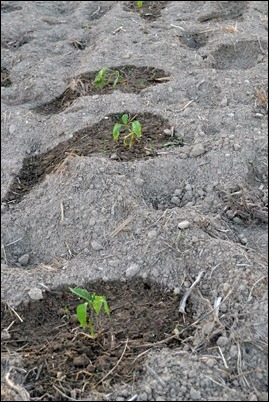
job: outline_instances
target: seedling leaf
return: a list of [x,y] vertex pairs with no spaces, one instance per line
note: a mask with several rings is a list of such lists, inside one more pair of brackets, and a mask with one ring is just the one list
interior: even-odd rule
[[90,303],[92,302],[93,298],[93,297],[87,290],[79,288],[69,288],[71,292],[80,297],[85,299],[86,300]]
[[78,320],[82,328],[85,328],[87,325],[87,310],[88,304],[86,301],[85,303],[79,304],[76,309],[77,315]]
[[95,295],[92,305],[92,308],[93,306],[95,312],[97,313],[95,314],[99,314],[101,310],[102,306],[106,301],[104,297],[103,296],[99,296]]
[[128,114],[124,114],[122,117],[122,121],[124,125],[127,125],[129,117]]
[[132,124],[132,130],[134,133],[136,137],[141,137],[141,125],[139,121],[133,121]]
[[118,140],[120,133],[121,124],[120,123],[116,123],[114,126],[113,131],[113,138],[116,142]]
[[115,87],[119,81],[120,79],[120,75],[119,71],[115,70],[117,71],[114,71],[115,79],[113,85],[113,87]]

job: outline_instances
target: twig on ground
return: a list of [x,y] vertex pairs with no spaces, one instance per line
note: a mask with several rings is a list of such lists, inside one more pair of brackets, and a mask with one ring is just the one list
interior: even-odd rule
[[8,308],[12,311],[19,320],[21,322],[23,322],[23,320],[15,310],[7,303]]
[[185,314],[185,310],[186,302],[194,287],[201,279],[202,275],[203,275],[204,271],[200,271],[196,279],[189,289],[186,292],[180,302],[179,308],[179,312]]
[[7,384],[13,391],[19,395],[22,401],[30,401],[30,396],[26,389],[20,386],[13,383],[9,377],[10,377],[10,372],[8,372],[5,376],[5,380]]
[[77,399],[73,398],[70,397],[63,392],[53,384],[53,388],[62,396],[68,400],[73,401],[78,401]]
[[224,364],[224,367],[227,369],[229,369],[229,366],[227,364],[221,349],[218,345],[218,347],[219,351]]
[[95,385],[99,385],[101,383],[114,371],[121,361],[125,353],[127,347],[128,341],[128,337],[125,342],[125,345],[122,353],[119,359],[114,367]]
[[153,369],[146,364],[145,366],[147,369],[154,377],[160,384],[162,387],[166,387],[166,384]]
[[127,217],[114,231],[109,234],[109,237],[113,237],[117,235],[120,231],[124,229],[125,225],[126,226],[132,221],[133,217],[131,215]]

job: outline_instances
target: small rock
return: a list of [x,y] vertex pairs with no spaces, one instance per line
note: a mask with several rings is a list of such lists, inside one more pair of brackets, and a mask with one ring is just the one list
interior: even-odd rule
[[230,349],[230,354],[231,358],[237,358],[238,354],[238,347],[236,345],[232,345]]
[[244,223],[242,219],[236,216],[236,217],[233,218],[234,223],[241,225],[243,225],[243,223]]
[[83,355],[78,356],[73,359],[73,364],[77,366],[78,367],[84,367],[88,365],[89,363],[89,359],[86,354],[81,354]]
[[247,238],[244,237],[240,238],[240,240],[241,244],[246,245],[248,242]]
[[12,136],[14,134],[17,128],[15,125],[11,124],[9,127],[9,132]]
[[43,293],[41,289],[37,288],[31,288],[28,292],[29,297],[33,300],[39,300],[43,299]]
[[25,254],[21,256],[18,260],[19,264],[22,266],[26,266],[28,263],[30,258],[29,254]]
[[175,189],[175,190],[173,195],[177,197],[180,197],[182,194],[182,189]]
[[7,329],[3,329],[1,332],[1,341],[6,341],[10,339],[11,337],[11,336]]
[[229,219],[233,219],[234,215],[234,212],[232,210],[228,210],[227,209],[226,214]]
[[171,129],[164,129],[164,134],[171,136],[172,134],[172,133]]
[[264,116],[264,115],[260,113],[256,113],[255,116],[257,118],[263,118]]
[[103,248],[102,244],[94,240],[91,242],[91,246],[95,251],[99,251],[104,249]]
[[225,97],[221,100],[220,105],[223,106],[227,106],[228,104],[228,100],[226,96],[223,96]]
[[234,150],[237,151],[241,149],[241,145],[237,143],[236,142],[233,146]]
[[216,342],[218,346],[223,347],[225,346],[229,343],[229,339],[228,338],[224,336],[220,336],[217,341],[218,342]]
[[180,288],[179,287],[175,287],[173,291],[174,295],[179,295],[180,293]]
[[190,157],[196,157],[201,155],[205,153],[205,151],[204,147],[201,143],[197,143],[199,144],[194,145],[191,150],[190,153]]
[[191,190],[187,190],[182,199],[182,202],[185,203],[191,201],[193,197],[193,194]]
[[200,399],[201,398],[201,394],[200,391],[195,390],[193,387],[190,390],[190,396],[191,400],[196,401]]
[[186,229],[190,227],[190,222],[186,220],[184,221],[183,221],[178,224],[178,228],[182,230]]
[[126,273],[126,277],[128,278],[132,278],[137,275],[140,270],[140,268],[137,264],[133,263],[135,264],[132,264],[127,268]]
[[153,231],[149,231],[148,234],[148,238],[150,239],[154,239],[157,235],[157,231],[155,230],[151,230]]
[[177,206],[180,206],[180,198],[176,196],[173,196],[171,199],[171,203]]
[[118,155],[116,153],[112,153],[110,157],[110,159],[115,160],[119,159],[118,158]]
[[191,184],[187,183],[189,184],[186,184],[185,189],[187,191],[192,191],[192,187]]

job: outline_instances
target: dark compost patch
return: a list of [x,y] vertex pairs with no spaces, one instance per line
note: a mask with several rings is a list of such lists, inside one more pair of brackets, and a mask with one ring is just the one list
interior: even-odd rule
[[78,98],[82,96],[92,96],[96,94],[104,95],[105,94],[109,94],[116,89],[126,93],[138,93],[145,88],[159,84],[169,80],[168,74],[164,70],[151,67],[139,67],[132,65],[124,66],[110,68],[111,72],[119,71],[121,77],[118,83],[115,86],[113,81],[102,88],[94,86],[93,83],[99,71],[85,73],[68,80],[68,87],[62,94],[51,101],[32,109],[39,114],[55,114],[64,110],[68,107]]
[[[136,159],[148,158],[156,156],[161,148],[176,145],[182,145],[181,140],[166,133],[170,126],[168,121],[157,115],[146,113],[129,116],[138,120],[142,126],[142,137],[135,142],[132,148],[124,146],[121,141],[115,142],[112,138],[112,133],[115,123],[120,122],[122,114],[113,114],[108,116],[95,125],[84,128],[74,133],[71,138],[58,144],[57,146],[39,155],[30,156],[25,158],[21,169],[17,177],[15,177],[7,193],[2,201],[6,203],[16,203],[20,202],[24,195],[30,192],[33,187],[43,181],[46,175],[52,172],[60,172],[63,166],[64,161],[69,155],[76,156],[89,156],[96,153],[111,157],[115,160],[120,161],[132,161]],[[124,135],[129,132],[123,132]]]
[[31,302],[28,306],[20,305],[15,310],[23,321],[22,323],[7,305],[2,302],[2,330],[9,327],[10,339],[2,342],[2,351],[10,353],[19,351],[23,361],[23,366],[25,370],[24,385],[33,400],[42,400],[53,401],[66,400],[73,395],[70,390],[76,390],[76,397],[80,398],[91,391],[103,392],[114,384],[121,382],[128,383],[133,383],[140,379],[143,374],[142,362],[152,348],[165,346],[171,348],[179,347],[181,339],[174,334],[174,329],[181,330],[189,324],[183,323],[178,311],[178,297],[174,296],[172,291],[166,290],[159,285],[138,278],[129,282],[121,282],[117,281],[107,282],[100,281],[89,283],[84,286],[89,292],[105,296],[110,308],[110,317],[102,313],[95,317],[94,325],[97,337],[93,339],[89,337],[89,332],[79,327],[76,315],[76,306],[83,301],[75,296],[65,287],[61,287],[49,292],[44,293],[44,300]]

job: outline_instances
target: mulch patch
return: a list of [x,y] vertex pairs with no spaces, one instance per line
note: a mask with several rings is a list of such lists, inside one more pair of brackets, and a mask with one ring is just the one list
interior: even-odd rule
[[82,96],[102,95],[109,94],[115,90],[119,90],[126,93],[139,93],[145,88],[169,81],[171,77],[164,70],[151,67],[139,67],[132,65],[128,65],[126,66],[122,66],[110,68],[109,71],[111,74],[117,70],[120,74],[120,79],[115,86],[113,78],[112,80],[101,88],[93,85],[93,83],[100,70],[98,71],[81,74],[79,76],[69,79],[67,89],[59,96],[49,102],[34,108],[34,111],[40,114],[55,114],[61,112],[72,105],[76,99]]
[[[184,146],[181,137],[176,137],[167,120],[157,115],[150,113],[144,113],[133,115],[127,112],[119,114],[113,114],[106,117],[98,123],[75,132],[71,138],[58,144],[57,146],[41,154],[27,157],[24,159],[22,168],[11,184],[8,192],[2,201],[4,203],[11,204],[19,203],[25,194],[30,192],[33,187],[43,181],[47,175],[53,172],[60,173],[64,172],[68,167],[68,156],[89,156],[93,154],[97,154],[109,157],[119,162],[126,162],[144,158],[145,159],[151,158],[158,155],[161,148],[175,146]],[[121,139],[117,142],[112,139],[112,133],[115,123],[121,123],[121,118],[124,113],[139,121],[142,126],[142,135],[134,144],[130,149],[128,146],[123,146]],[[123,131],[122,135],[128,134],[128,131]]]
[[[95,317],[94,325],[97,337],[93,339],[89,337],[89,332],[79,326],[76,315],[76,306],[84,301],[75,296],[68,288],[63,286],[49,292],[45,291],[43,301],[32,301],[26,306],[22,304],[16,308],[16,313],[5,303],[1,303],[2,317],[2,330],[9,327],[10,340],[2,341],[2,352],[19,353],[22,358],[23,369],[25,370],[24,385],[33,400],[41,400],[52,401],[67,400],[71,397],[81,398],[91,392],[106,392],[108,388],[117,383],[135,383],[143,374],[143,361],[152,349],[164,347],[175,348],[179,347],[182,339],[174,333],[175,328],[180,331],[188,326],[189,322],[183,323],[182,316],[179,312],[179,299],[169,290],[155,283],[137,278],[131,281],[122,282],[118,281],[105,282],[101,281],[86,284],[82,287],[92,293],[105,296],[110,308],[110,318],[104,312]],[[17,314],[23,321],[19,321]]]

